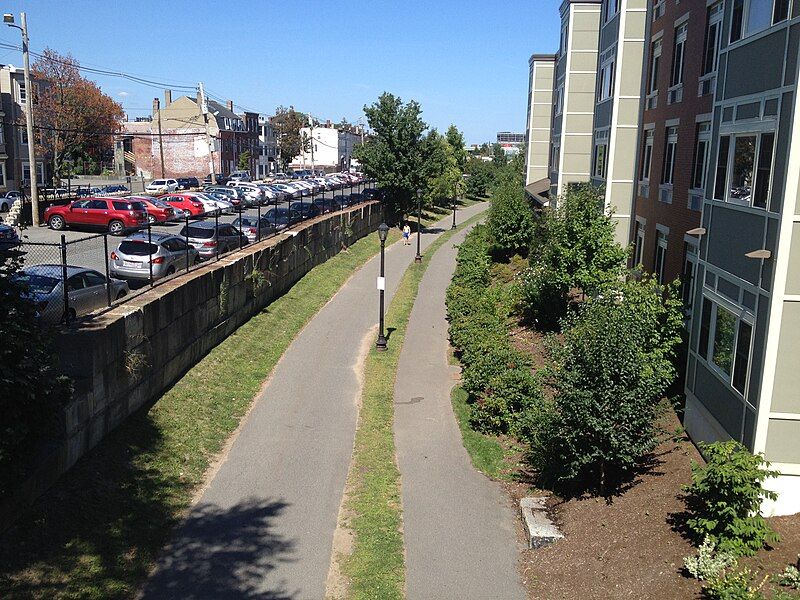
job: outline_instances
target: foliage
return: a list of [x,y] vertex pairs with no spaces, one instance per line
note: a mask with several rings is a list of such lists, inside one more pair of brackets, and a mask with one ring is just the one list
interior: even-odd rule
[[300,130],[308,125],[308,116],[295,110],[292,106],[288,107],[278,106],[270,122],[275,131],[280,160],[285,170],[289,163],[297,156],[308,150],[309,146],[309,140],[304,138]]
[[468,176],[466,182],[466,193],[476,197],[485,197],[494,183],[496,170],[490,162],[474,157],[468,160],[466,166],[466,172]]
[[797,562],[793,565],[788,565],[784,570],[780,576],[779,583],[784,586],[792,588],[796,590],[800,590],[800,564],[800,555],[799,553]]
[[409,213],[412,209],[416,191],[422,183],[422,173],[424,160],[423,135],[428,126],[421,118],[421,109],[419,104],[413,100],[405,103],[399,98],[385,91],[372,106],[365,106],[364,111],[373,134],[365,143],[355,148],[354,156],[360,163],[367,176],[376,180],[378,185],[389,193],[386,198],[388,213],[396,217]]
[[492,160],[493,164],[497,167],[503,167],[507,165],[508,161],[508,157],[501,145],[497,143],[492,146]]
[[249,150],[245,150],[239,155],[237,168],[240,170],[249,170],[250,168],[251,153]]
[[621,277],[628,251],[614,241],[614,224],[609,213],[603,212],[603,190],[589,184],[571,185],[565,196],[559,198],[555,208],[546,209],[534,235],[533,247],[535,251],[531,258],[531,270],[523,277],[522,296],[522,310],[527,318],[545,328],[555,327],[568,310],[572,294],[576,291],[592,295],[605,285]]
[[63,56],[47,47],[31,67],[32,77],[39,82],[34,107],[34,123],[40,134],[36,136],[38,153],[52,155],[55,183],[67,174],[67,162],[97,161],[113,151],[113,133],[119,130],[119,124],[124,115],[122,106],[101,91],[99,86],[81,75],[79,62],[70,55]]
[[534,459],[544,480],[549,484],[572,490],[597,490],[604,494],[615,490],[632,475],[635,467],[658,443],[654,424],[659,398],[677,375],[673,363],[682,325],[681,306],[674,289],[665,295],[663,288],[650,278],[607,286],[600,294],[583,303],[578,312],[563,319],[563,343],[551,343],[553,366],[552,385],[555,391],[551,414],[544,420],[548,428],[529,431]]
[[448,128],[445,134],[446,141],[451,149],[457,167],[460,173],[465,172],[467,161],[467,155],[463,133],[452,123]]
[[[423,165],[425,197],[428,204],[434,204],[445,200],[448,206],[454,196],[462,195],[466,188],[462,176],[463,170],[461,164],[466,163],[466,155],[463,148],[463,137],[455,126],[451,125],[445,137],[433,130],[426,136],[423,148]],[[461,147],[452,144],[458,144],[460,139]]]
[[730,572],[724,571],[717,576],[711,579],[708,584],[703,588],[704,596],[710,600],[762,600],[766,596],[760,591],[766,581],[765,577],[758,585],[754,585],[754,573],[746,568],[738,572]]
[[684,567],[694,578],[704,581],[709,581],[717,577],[725,570],[735,566],[737,561],[736,557],[732,554],[727,552],[717,552],[715,543],[712,539],[707,537],[699,548],[697,556],[688,556],[684,558]]
[[684,488],[689,516],[686,523],[689,530],[696,539],[711,538],[720,550],[738,555],[753,555],[767,543],[778,541],[779,537],[760,514],[760,505],[763,498],[774,500],[778,497],[775,492],[764,489],[763,484],[767,478],[779,475],[777,471],[770,470],[768,462],[759,454],[752,454],[737,441],[730,441],[699,445],[707,461],[705,466],[692,464],[692,483]]
[[492,200],[487,223],[492,237],[493,249],[502,256],[506,257],[516,254],[526,254],[530,245],[534,231],[534,214],[531,206],[525,197],[523,190],[514,177],[508,174],[503,174],[495,188],[492,195]]
[[0,499],[7,495],[28,467],[38,445],[50,438],[57,432],[60,410],[68,400],[71,392],[69,382],[55,372],[51,332],[40,326],[37,317],[37,307],[26,298],[27,288],[18,278],[23,265],[17,258],[6,255],[0,258],[0,330],[3,334],[0,349],[0,442]]

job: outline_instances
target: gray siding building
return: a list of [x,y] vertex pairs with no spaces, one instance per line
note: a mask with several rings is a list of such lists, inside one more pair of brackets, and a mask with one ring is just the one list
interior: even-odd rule
[[720,53],[711,130],[711,150],[703,206],[699,256],[685,389],[687,398],[685,425],[694,440],[737,439],[754,452],[762,452],[782,474],[778,480],[769,480],[766,485],[780,493],[777,503],[764,506],[767,514],[786,514],[800,511],[800,108],[797,95],[800,35],[800,2],[725,0]]
[[555,55],[533,54],[529,61],[529,86],[526,137],[526,153],[525,182],[526,186],[541,182],[539,187],[544,191],[549,191],[548,167],[551,133]]

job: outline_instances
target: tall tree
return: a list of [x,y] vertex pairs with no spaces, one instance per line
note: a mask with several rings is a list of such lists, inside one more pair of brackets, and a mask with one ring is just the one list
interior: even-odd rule
[[98,85],[80,75],[80,64],[70,55],[63,56],[48,47],[32,67],[32,75],[38,83],[34,107],[34,122],[39,132],[36,141],[39,151],[52,157],[55,183],[65,174],[67,161],[101,156],[113,151],[113,134],[119,130],[124,113],[121,105],[102,92]]
[[425,138],[424,151],[424,164],[423,168],[426,175],[426,199],[433,202],[445,200],[448,207],[454,194],[461,195],[465,188],[462,175],[462,169],[459,165],[459,149],[463,150],[463,145],[454,147],[450,141],[450,135],[441,136],[434,130]]
[[424,161],[423,136],[427,126],[421,117],[421,109],[419,104],[413,100],[405,103],[399,98],[390,93],[384,92],[374,104],[363,108],[373,135],[364,144],[356,148],[354,154],[368,176],[377,180],[379,184],[388,191],[387,209],[396,216],[409,213],[412,207],[415,190],[424,182],[422,169]]
[[272,125],[276,133],[280,161],[285,169],[294,158],[309,148],[309,140],[301,134],[301,128],[308,126],[308,116],[296,110],[292,106],[288,107],[279,106],[271,120]]
[[447,141],[450,146],[458,168],[463,173],[466,169],[466,167],[468,156],[465,146],[464,138],[462,133],[455,125],[451,124],[445,135]]
[[495,143],[492,147],[493,164],[498,167],[503,167],[508,163],[508,159],[506,154],[502,147],[499,143]]

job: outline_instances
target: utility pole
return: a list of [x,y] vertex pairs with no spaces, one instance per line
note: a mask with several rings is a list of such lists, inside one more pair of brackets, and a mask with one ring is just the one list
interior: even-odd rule
[[28,140],[28,148],[30,183],[31,189],[32,223],[34,227],[39,226],[39,214],[37,169],[35,153],[34,123],[33,116],[33,90],[30,79],[29,52],[29,42],[27,26],[26,13],[21,11],[20,16],[21,22],[20,26],[14,24],[14,18],[12,14],[4,14],[3,20],[8,26],[20,29],[22,33],[22,46],[24,66],[24,81],[26,100],[25,104],[26,122],[26,128]]
[[201,111],[204,117],[205,131],[209,152],[209,168],[211,179],[211,184],[216,185],[216,175],[214,163],[214,143],[211,137],[209,126],[208,107],[207,99],[204,92],[204,87],[202,82],[199,82],[199,90],[201,102]]
[[313,117],[309,113],[309,122],[311,142],[311,168],[313,176],[316,176],[314,154],[314,139],[313,135],[314,125]]
[[161,178],[166,178],[165,164],[163,143],[162,126],[161,114],[160,105],[160,101],[157,97],[154,104],[157,108],[158,115],[157,119],[158,131],[159,148],[160,152],[161,174]]

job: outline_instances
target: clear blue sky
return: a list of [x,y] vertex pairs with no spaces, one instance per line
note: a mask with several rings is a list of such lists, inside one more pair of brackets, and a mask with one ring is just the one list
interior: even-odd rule
[[[363,115],[362,108],[385,90],[421,103],[425,121],[443,131],[452,121],[464,131],[468,143],[492,142],[497,131],[525,131],[528,61],[531,53],[554,52],[559,41],[558,0],[478,0],[388,1],[382,0],[316,1],[294,4],[263,1],[146,0],[131,2],[100,0],[11,0],[3,3],[3,12],[27,12],[32,51],[40,51],[48,46],[62,53],[70,52],[84,65],[108,68],[171,83],[194,86],[201,79],[211,92],[244,107],[271,114],[277,105],[290,105],[321,118],[356,120]],[[149,114],[152,98],[164,92],[123,80],[86,74],[123,105],[130,116]],[[0,49],[0,63],[22,65],[19,51]],[[2,27],[0,40],[19,44],[19,30]]]

